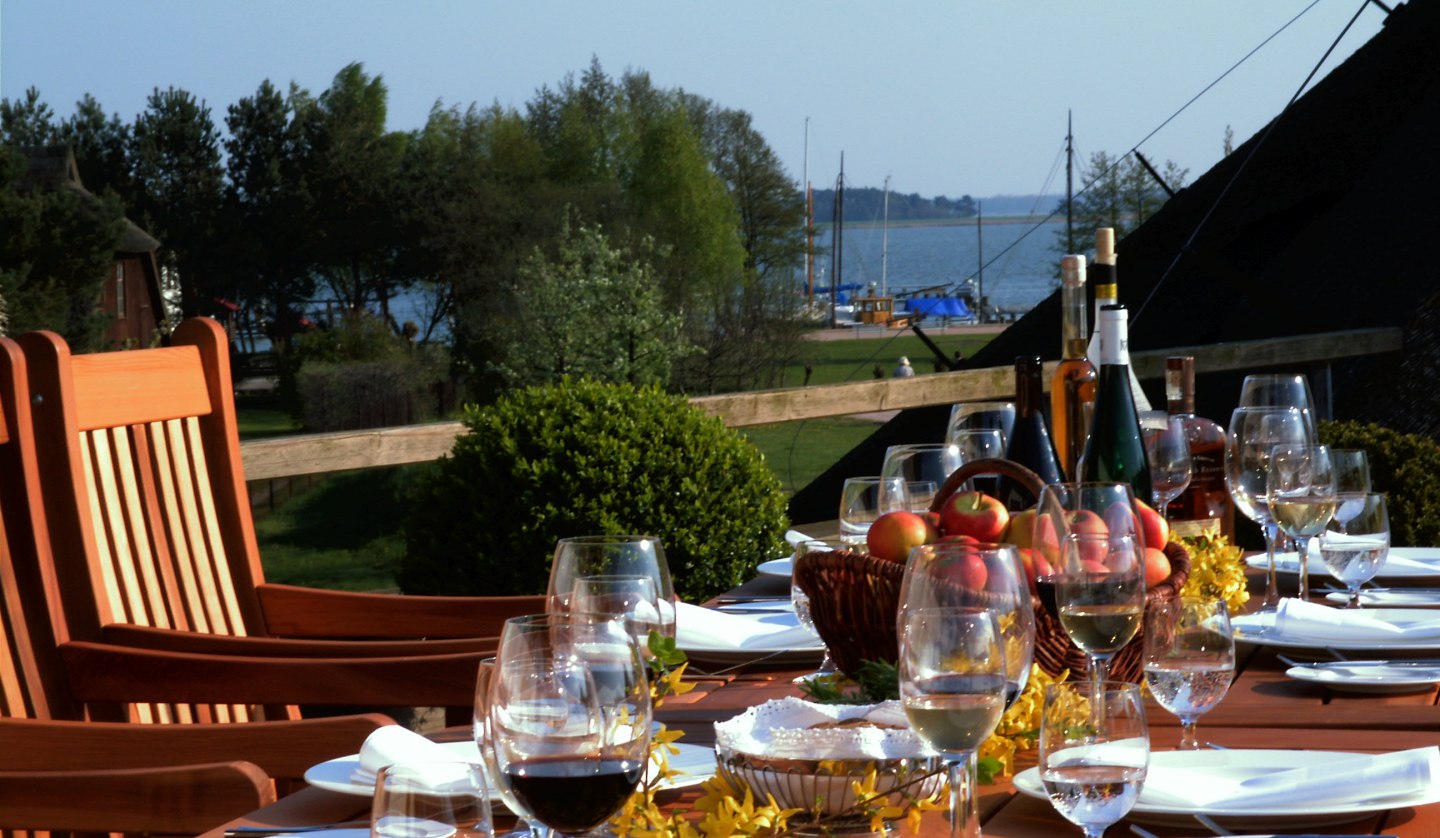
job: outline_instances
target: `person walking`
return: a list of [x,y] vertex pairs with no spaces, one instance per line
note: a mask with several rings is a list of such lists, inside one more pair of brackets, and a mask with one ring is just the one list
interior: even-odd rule
[[914,376],[915,372],[906,356],[900,356],[899,362],[892,375],[897,378],[910,377]]

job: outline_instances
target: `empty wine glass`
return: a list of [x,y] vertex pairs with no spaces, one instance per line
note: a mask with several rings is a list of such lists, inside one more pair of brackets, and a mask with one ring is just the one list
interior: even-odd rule
[[1166,416],[1164,420],[1144,429],[1144,439],[1150,470],[1153,502],[1157,511],[1168,520],[1168,505],[1188,487],[1192,478],[1192,466],[1185,420],[1183,416]]
[[951,837],[980,838],[981,832],[974,797],[976,782],[970,756],[995,729],[1004,711],[1007,678],[1002,635],[995,612],[982,608],[917,608],[906,611],[901,619],[898,664],[901,700],[907,717],[916,733],[947,762],[951,792]]
[[1267,496],[1268,465],[1271,451],[1277,445],[1308,445],[1312,438],[1306,427],[1301,411],[1292,407],[1258,407],[1254,408],[1237,408],[1232,414],[1228,428],[1225,457],[1227,487],[1236,506],[1242,513],[1261,527],[1265,535],[1268,563],[1266,595],[1262,604],[1262,610],[1274,610],[1279,602],[1275,557],[1278,528],[1270,514]]
[[655,587],[659,612],[658,628],[662,635],[673,638],[675,631],[675,594],[663,548],[658,538],[646,535],[591,535],[561,538],[555,546],[547,592],[548,599],[547,611],[563,613],[571,608],[569,602],[578,577],[607,575],[644,576],[652,579]]
[[1293,408],[1300,411],[1309,437],[1314,440],[1317,430],[1315,423],[1315,406],[1306,375],[1294,373],[1250,374],[1244,379],[1236,408]]
[[[790,593],[797,620],[804,628],[814,634],[824,642],[814,624],[809,597],[792,576]],[[837,675],[839,671],[826,644],[820,666],[814,673],[795,677],[792,682],[797,684],[817,678]],[[845,549],[851,546],[842,541],[832,542],[821,540],[810,540],[796,545],[795,558],[799,557],[813,551],[832,551],[838,549]]]
[[897,476],[886,478],[876,476],[848,477],[843,484],[838,517],[841,540],[852,545],[864,545],[869,528],[876,518],[887,512],[908,509],[906,478]]
[[906,486],[907,507],[911,512],[921,513],[929,511],[938,492],[939,486],[933,481],[927,480],[923,481],[907,481]]
[[1319,537],[1319,547],[1322,560],[1333,576],[1347,586],[1349,596],[1348,607],[1361,608],[1360,587],[1378,573],[1387,558],[1390,544],[1390,529],[1384,494],[1370,493],[1360,497],[1358,509],[1345,520],[1333,518]]
[[1270,515],[1280,530],[1293,539],[1297,548],[1298,578],[1298,598],[1305,601],[1309,595],[1309,546],[1311,538],[1323,530],[1333,515],[1336,503],[1334,477],[1327,446],[1320,445],[1278,445],[1272,448],[1267,471],[1267,501]]
[[1046,688],[1040,731],[1039,758],[1040,777],[1053,806],[1063,817],[1082,828],[1086,838],[1099,838],[1108,827],[1121,819],[1133,808],[1149,766],[1149,738],[1140,686],[1134,684],[1106,682],[1093,692],[1076,683],[1052,684]]
[[652,577],[637,575],[597,575],[576,577],[570,600],[572,609],[582,612],[615,616],[623,621],[627,629],[642,650],[646,649],[650,630],[660,630],[658,594]]
[[1060,571],[1055,578],[1055,600],[1060,624],[1068,637],[1089,659],[1091,684],[1096,687],[1107,678],[1109,661],[1136,636],[1140,629],[1145,606],[1145,588],[1143,554],[1132,537],[1112,534],[1073,532],[1062,542]]
[[[999,428],[958,428],[950,430],[946,441],[959,447],[961,465],[984,459],[1001,458],[1005,456],[1007,436]],[[998,478],[990,476],[983,476],[968,480],[962,490],[978,490],[994,496],[998,493],[995,488]]]
[[953,405],[947,425],[946,440],[950,441],[951,435],[961,429],[995,429],[1002,433],[1002,451],[1010,440],[1016,418],[1016,404],[1011,401],[985,401],[960,403]]
[[1195,732],[1197,719],[1223,700],[1233,677],[1235,664],[1234,635],[1225,600],[1186,596],[1158,599],[1146,608],[1144,628],[1144,680],[1156,702],[1181,720],[1182,733],[1179,750],[1200,749]]
[[378,770],[372,805],[371,838],[493,838],[494,833],[483,765],[459,761],[432,762],[391,764]]
[[880,474],[882,478],[900,477],[907,481],[927,480],[943,487],[948,476],[963,464],[960,447],[952,443],[925,443],[921,444],[891,445],[887,448]]
[[1362,449],[1330,448],[1331,465],[1335,476],[1337,505],[1334,517],[1343,523],[1362,509],[1364,501],[1364,496],[1372,491],[1367,453]]

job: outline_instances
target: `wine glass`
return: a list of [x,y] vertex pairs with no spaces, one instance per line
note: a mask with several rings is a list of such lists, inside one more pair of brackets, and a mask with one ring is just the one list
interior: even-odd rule
[[1262,609],[1274,611],[1279,601],[1278,584],[1275,562],[1275,551],[1278,528],[1270,514],[1267,492],[1269,454],[1276,445],[1305,445],[1312,439],[1306,427],[1301,411],[1292,407],[1264,407],[1260,408],[1237,408],[1232,414],[1228,428],[1225,458],[1227,487],[1238,510],[1262,528],[1265,536],[1268,561],[1267,587]]
[[1236,408],[1293,408],[1300,411],[1309,437],[1314,440],[1317,431],[1315,423],[1315,407],[1307,376],[1295,373],[1248,374],[1243,382]]
[[887,512],[908,509],[906,479],[902,477],[883,478],[878,476],[850,477],[844,481],[838,516],[841,540],[852,545],[864,545],[869,528],[876,518]]
[[650,630],[660,631],[658,594],[652,577],[639,575],[597,575],[576,577],[570,598],[571,607],[580,612],[615,616],[623,621],[627,630],[643,651],[647,648]]
[[1157,511],[1168,520],[1168,504],[1185,491],[1192,479],[1192,465],[1189,448],[1189,441],[1184,416],[1168,416],[1162,421],[1144,429],[1144,439],[1150,470],[1153,502]]
[[1032,543],[1045,567],[1037,569],[1037,593],[1044,607],[1054,616],[1059,617],[1055,605],[1055,579],[1061,572],[1061,546],[1065,538],[1073,532],[1092,533],[1111,533],[1132,538],[1137,548],[1145,545],[1139,520],[1133,514],[1126,516],[1123,511],[1134,508],[1134,496],[1129,484],[1113,482],[1050,483],[1041,489],[1032,526]]
[[1109,661],[1135,637],[1140,629],[1145,606],[1145,588],[1143,554],[1132,536],[1098,533],[1073,532],[1062,541],[1060,571],[1055,580],[1055,598],[1059,621],[1066,635],[1089,657],[1091,684],[1096,687],[1107,678]]
[[[499,770],[495,757],[495,751],[489,712],[491,686],[495,669],[496,658],[482,659],[478,668],[473,721],[473,737],[484,761],[488,778],[498,777]],[[505,784],[492,781],[493,788],[509,811],[517,814],[517,828],[505,838],[544,838],[550,831],[538,822],[533,822],[522,814],[523,809]]]
[[1271,516],[1278,527],[1296,542],[1299,573],[1298,598],[1304,600],[1309,598],[1309,544],[1312,537],[1322,531],[1333,515],[1336,506],[1335,483],[1328,447],[1321,445],[1276,445],[1271,451],[1267,473],[1267,502]]
[[882,478],[900,477],[907,481],[928,480],[942,487],[949,475],[963,464],[960,447],[951,443],[925,443],[921,444],[891,445],[887,448],[880,474]]
[[1349,596],[1348,607],[1361,608],[1360,587],[1373,578],[1384,565],[1390,545],[1390,529],[1384,494],[1369,493],[1362,496],[1358,502],[1359,508],[1345,520],[1334,517],[1319,537],[1319,547],[1322,560],[1333,575],[1347,586]]
[[901,700],[907,717],[916,733],[947,762],[951,792],[951,837],[979,838],[981,834],[974,798],[976,783],[971,755],[996,727],[1004,711],[1007,680],[1003,636],[994,611],[982,608],[915,608],[906,611],[901,619],[898,664]]
[[1062,816],[1083,829],[1086,838],[1099,838],[1109,826],[1122,818],[1133,808],[1149,766],[1149,738],[1140,686],[1135,684],[1106,682],[1093,692],[1076,683],[1060,683],[1047,686],[1042,711],[1039,751],[1040,778],[1053,805]]
[[[960,463],[964,465],[981,459],[1004,458],[1006,449],[1006,436],[999,428],[958,428],[950,430],[946,441],[960,448]],[[995,486],[998,481],[996,477],[979,477],[968,482],[964,490],[977,489],[993,496],[997,494]]]
[[636,645],[619,620],[573,612],[561,617],[531,616],[508,619],[502,632],[490,693],[489,718],[497,768],[497,783],[507,787],[523,815],[565,835],[582,835],[604,824],[635,790],[647,766],[651,716],[648,684]]
[[659,539],[646,535],[590,535],[559,539],[554,550],[547,593],[548,598],[547,611],[562,612],[570,609],[569,601],[578,577],[605,575],[646,576],[654,581],[659,612],[658,629],[662,635],[673,638],[675,631],[675,607],[676,597],[664,551]]
[[946,440],[950,441],[952,434],[959,429],[996,429],[1002,432],[1002,449],[1009,444],[1016,418],[1016,404],[1010,401],[961,402],[953,405],[947,425]]
[[484,767],[478,764],[459,761],[391,764],[377,771],[371,818],[371,838],[493,838],[494,833]]
[[1179,750],[1199,750],[1195,729],[1198,718],[1223,700],[1233,677],[1235,664],[1234,634],[1225,600],[1186,596],[1157,599],[1146,608],[1144,628],[1144,680],[1156,702],[1181,720],[1182,732]]
[[1334,518],[1344,522],[1359,512],[1363,506],[1364,501],[1363,496],[1372,491],[1367,453],[1363,449],[1331,448],[1330,450],[1331,465],[1335,475],[1337,504]]
[[907,500],[907,508],[912,512],[921,513],[928,512],[935,499],[939,486],[933,481],[925,480],[923,481],[908,481],[905,488]]
[[[824,642],[814,624],[811,610],[809,597],[792,576],[790,593],[797,620],[806,630],[814,634]],[[821,664],[814,673],[795,677],[791,682],[798,684],[817,678],[835,676],[839,671],[831,655],[827,645],[825,645]],[[838,549],[845,549],[851,546],[843,542],[831,542],[817,539],[800,543],[796,546],[795,557],[799,557],[813,551],[832,551]]]

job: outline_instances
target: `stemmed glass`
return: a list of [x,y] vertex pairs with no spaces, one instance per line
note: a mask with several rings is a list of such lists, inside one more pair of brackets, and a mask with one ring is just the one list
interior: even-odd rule
[[1334,518],[1343,522],[1359,512],[1363,506],[1363,496],[1372,490],[1367,453],[1362,449],[1330,448],[1331,465],[1335,475],[1337,504]]
[[862,476],[847,478],[843,484],[838,516],[841,541],[846,543],[864,545],[870,525],[883,513],[908,509],[907,480],[903,477]]
[[590,535],[559,539],[554,551],[547,593],[548,598],[547,611],[562,613],[569,610],[576,579],[589,576],[644,576],[653,580],[659,613],[658,628],[662,635],[673,638],[675,631],[675,606],[676,598],[664,551],[658,538],[646,535]]
[[1168,505],[1188,487],[1192,478],[1192,465],[1184,416],[1167,416],[1164,420],[1146,428],[1144,432],[1145,445],[1150,468],[1153,502],[1157,511],[1168,520]]
[[1106,680],[1110,660],[1136,636],[1140,629],[1145,606],[1143,551],[1132,536],[1073,532],[1062,542],[1060,573],[1055,579],[1055,595],[1059,621],[1066,634],[1089,658],[1091,683],[1096,689]]
[[989,401],[960,403],[953,405],[947,425],[946,442],[952,441],[952,435],[959,429],[995,429],[1001,431],[1002,435],[1001,445],[1003,449],[1007,445],[1013,431],[1016,415],[1016,404],[1010,401]]
[[[820,636],[814,624],[808,595],[792,576],[790,593],[797,620],[804,628],[819,637],[824,645],[824,638]],[[816,672],[792,678],[792,683],[798,684],[817,678],[835,676],[839,671],[826,644],[821,663]],[[842,541],[832,542],[817,539],[799,543],[796,547],[795,558],[799,557],[813,551],[832,551],[838,549],[844,549],[851,546]]]
[[908,481],[905,488],[907,501],[907,509],[912,512],[921,513],[928,512],[935,499],[939,486],[933,481],[925,480],[923,481]]
[[1042,712],[1039,751],[1041,780],[1054,807],[1063,817],[1082,828],[1086,838],[1099,838],[1109,826],[1123,818],[1134,805],[1147,773],[1150,756],[1143,698],[1138,684],[1104,683],[1094,693],[1075,683],[1058,683],[1047,687]]
[[632,637],[643,651],[647,647],[650,630],[661,630],[659,601],[653,577],[638,575],[597,575],[576,577],[570,600],[572,609],[580,612],[609,615],[621,619]]
[[1378,573],[1387,558],[1390,544],[1390,529],[1384,494],[1369,493],[1361,496],[1356,502],[1359,508],[1343,521],[1336,515],[1319,535],[1319,547],[1322,560],[1333,575],[1347,586],[1349,596],[1348,607],[1361,608],[1360,587]]
[[[964,465],[978,460],[1004,457],[1006,436],[999,428],[956,428],[951,430],[947,436],[947,442],[958,446],[960,453],[960,463]],[[992,495],[996,494],[995,485],[998,479],[994,477],[979,477],[967,482],[966,490],[974,488]]]
[[1181,720],[1182,732],[1179,750],[1196,750],[1200,748],[1195,731],[1197,719],[1218,704],[1225,696],[1234,674],[1235,658],[1234,634],[1225,600],[1185,596],[1159,599],[1146,608],[1144,634],[1144,681],[1157,702]]
[[1300,410],[1292,407],[1265,407],[1261,408],[1237,408],[1232,414],[1228,428],[1225,457],[1227,487],[1238,510],[1262,528],[1265,536],[1268,561],[1267,587],[1262,610],[1275,610],[1279,601],[1278,584],[1275,561],[1275,552],[1278,529],[1269,512],[1267,486],[1270,453],[1276,445],[1304,445],[1310,443],[1311,437]]
[[915,732],[946,760],[951,790],[951,837],[979,838],[981,832],[974,797],[976,779],[972,772],[972,754],[993,731],[1004,711],[1007,679],[1003,637],[995,612],[982,608],[917,608],[906,611],[901,618],[899,645],[899,671],[900,693],[905,712]]
[[887,448],[880,474],[882,478],[900,477],[907,481],[931,480],[938,486],[943,486],[948,476],[963,464],[960,446],[952,443],[893,445]]
[[538,822],[531,820],[522,814],[524,810],[507,785],[494,780],[499,774],[490,719],[490,696],[495,666],[495,657],[482,659],[478,671],[474,705],[473,736],[484,761],[488,775],[492,780],[493,787],[506,807],[517,816],[517,828],[508,834],[506,838],[545,838],[551,831]]
[[1032,546],[1050,568],[1050,573],[1041,575],[1037,580],[1037,591],[1042,603],[1053,616],[1059,616],[1055,606],[1055,580],[1062,571],[1061,546],[1065,538],[1073,532],[1122,536],[1130,538],[1143,556],[1144,539],[1138,520],[1134,514],[1134,496],[1129,484],[1113,482],[1049,483],[1040,492],[1032,532]]
[[493,827],[484,767],[478,764],[458,761],[393,764],[383,767],[377,772],[375,793],[372,803],[371,838],[493,838]]
[[1280,530],[1296,542],[1299,573],[1298,596],[1302,601],[1309,598],[1309,545],[1311,538],[1321,532],[1334,514],[1336,503],[1335,482],[1328,449],[1322,445],[1276,445],[1271,452],[1267,474],[1267,502],[1271,516]]
[[1302,419],[1310,439],[1316,438],[1317,429],[1315,423],[1315,406],[1306,375],[1293,373],[1248,374],[1243,382],[1236,408],[1293,408],[1301,412]]

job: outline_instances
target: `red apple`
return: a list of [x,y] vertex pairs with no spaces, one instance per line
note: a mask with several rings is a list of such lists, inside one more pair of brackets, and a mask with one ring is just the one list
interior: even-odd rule
[[1034,521],[1031,546],[1038,551],[1051,566],[1058,566],[1060,561],[1061,534],[1057,533],[1055,519],[1049,515],[1037,515]]
[[929,572],[973,590],[983,590],[989,578],[989,572],[981,552],[981,543],[969,536],[957,535],[944,537],[924,551],[933,564]]
[[1162,550],[1151,547],[1146,547],[1144,560],[1145,582],[1147,589],[1153,587],[1168,578],[1172,571],[1171,565],[1169,560]]
[[875,557],[899,563],[905,563],[912,548],[933,541],[939,534],[922,515],[906,511],[893,511],[881,515],[872,524],[867,534],[867,546],[869,553]]
[[1169,541],[1169,525],[1162,515],[1143,501],[1136,499],[1136,512],[1146,547],[1161,549]]
[[1133,533],[1142,538],[1144,537],[1142,526],[1136,514],[1136,510],[1128,507],[1122,503],[1115,503],[1105,510],[1104,519],[1109,531],[1119,535]]
[[1110,528],[1102,517],[1091,510],[1079,510],[1071,513],[1068,521],[1070,533],[1075,534],[1109,535]]
[[1026,509],[1011,515],[1003,537],[1003,541],[1014,545],[1018,548],[1028,548],[1034,546],[1034,535],[1037,513],[1035,509]]
[[1019,547],[1017,551],[1025,570],[1028,584],[1032,595],[1037,593],[1036,579],[1053,574],[1053,570],[1050,564],[1038,549],[1030,547]]
[[920,513],[926,520],[938,533],[941,527],[941,520],[938,512],[925,511],[927,512]]
[[972,491],[954,494],[946,500],[941,511],[942,530],[948,535],[969,535],[982,542],[989,543],[998,541],[1004,533],[1009,520],[1008,510],[1000,501],[979,492]]

